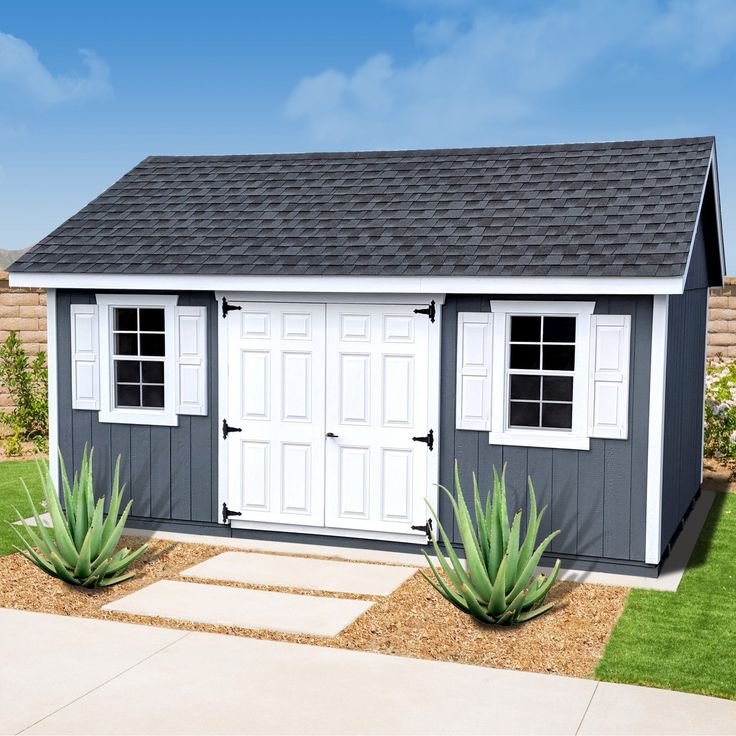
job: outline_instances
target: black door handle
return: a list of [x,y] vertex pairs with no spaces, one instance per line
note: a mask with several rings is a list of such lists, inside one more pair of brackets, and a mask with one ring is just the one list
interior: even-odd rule
[[339,436],[332,432],[327,432],[325,436],[328,438],[339,438],[337,437]]

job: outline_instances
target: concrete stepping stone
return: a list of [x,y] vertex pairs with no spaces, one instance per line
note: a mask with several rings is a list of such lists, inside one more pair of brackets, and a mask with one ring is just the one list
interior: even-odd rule
[[330,598],[246,589],[197,583],[162,580],[103,606],[103,610],[146,616],[168,618],[199,623],[329,637],[335,636],[372,606],[372,602]]
[[296,588],[363,595],[387,596],[416,572],[416,568],[350,562],[243,552],[224,552],[183,571],[182,576],[268,586]]

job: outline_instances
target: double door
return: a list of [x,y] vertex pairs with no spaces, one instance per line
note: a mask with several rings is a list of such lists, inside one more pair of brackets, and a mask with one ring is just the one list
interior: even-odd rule
[[227,434],[228,482],[228,508],[240,512],[239,522],[409,534],[426,520],[429,442],[421,440],[428,437],[428,349],[429,319],[413,310],[424,305],[309,304],[232,301],[242,309],[228,314],[228,424],[242,431]]

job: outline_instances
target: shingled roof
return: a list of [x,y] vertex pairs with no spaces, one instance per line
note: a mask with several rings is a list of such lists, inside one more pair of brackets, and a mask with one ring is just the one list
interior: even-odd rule
[[704,137],[669,140],[471,149],[269,155],[148,157],[12,265],[13,272],[156,274],[455,276],[679,276],[684,273],[714,138]]

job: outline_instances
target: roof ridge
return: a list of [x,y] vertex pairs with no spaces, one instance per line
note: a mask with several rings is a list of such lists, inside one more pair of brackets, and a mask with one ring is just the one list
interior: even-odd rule
[[708,143],[713,145],[716,136],[694,136],[690,137],[651,139],[639,139],[616,141],[598,141],[558,144],[543,144],[508,146],[401,149],[392,149],[349,151],[326,151],[232,154],[190,155],[149,155],[141,163],[211,162],[218,161],[292,160],[342,159],[383,158],[399,156],[420,156],[424,157],[450,155],[463,155],[505,153],[524,153],[570,151],[589,151],[602,150],[684,146]]

